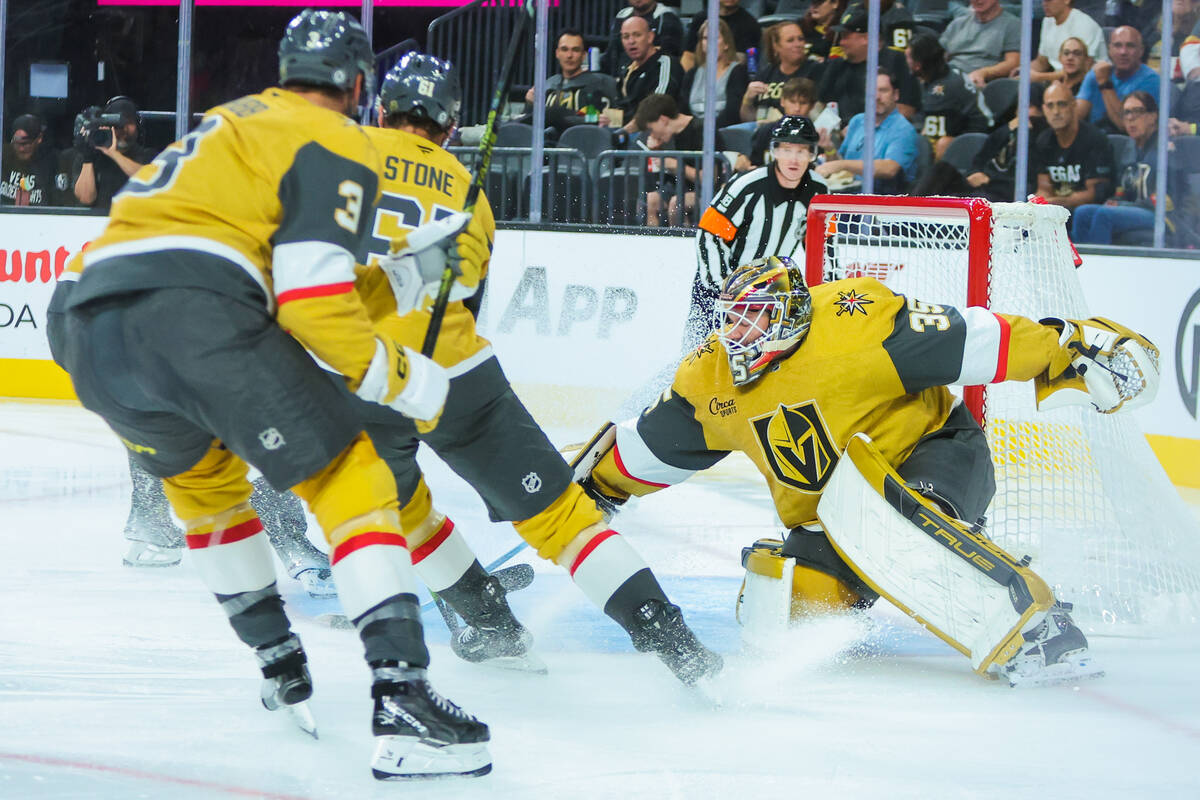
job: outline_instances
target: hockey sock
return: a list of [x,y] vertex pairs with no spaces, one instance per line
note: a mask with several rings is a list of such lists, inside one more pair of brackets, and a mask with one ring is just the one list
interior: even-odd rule
[[664,603],[668,601],[656,578],[643,560],[621,535],[612,530],[604,530],[594,535],[576,555],[569,569],[572,578],[588,598],[627,631],[632,631],[634,615],[638,607],[650,599],[657,599]]
[[387,660],[404,661],[417,666],[426,666],[430,658],[424,642],[414,572],[404,538],[394,531],[366,529],[352,534],[338,543],[333,549],[331,564],[344,611],[354,623],[362,640],[368,662]]
[[[444,518],[433,535],[413,548],[411,552],[412,562],[417,574],[430,590],[445,595],[448,588],[456,586],[476,568],[482,573],[482,568],[464,537],[458,532],[450,518]],[[486,572],[481,576],[486,578]]]

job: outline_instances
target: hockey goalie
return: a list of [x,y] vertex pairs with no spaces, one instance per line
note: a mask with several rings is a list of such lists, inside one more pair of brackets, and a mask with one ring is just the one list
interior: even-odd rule
[[1036,685],[1096,675],[1084,634],[1027,560],[1005,552],[987,538],[982,517],[995,491],[994,471],[984,431],[946,386],[1032,380],[1039,408],[1088,403],[1100,413],[1117,413],[1151,401],[1158,385],[1158,350],[1146,338],[1110,320],[1031,319],[982,309],[933,305],[894,293],[872,277],[850,278],[807,288],[800,268],[787,258],[770,257],[738,268],[726,280],[714,309],[715,333],[681,362],[671,386],[634,421],[605,425],[574,461],[577,481],[611,512],[633,495],[642,496],[679,482],[737,450],[750,457],[767,482],[787,537],[761,540],[742,552],[746,575],[738,608],[743,625],[763,617],[791,619],[811,612],[867,607],[883,596],[969,658],[975,671],[1016,685]]

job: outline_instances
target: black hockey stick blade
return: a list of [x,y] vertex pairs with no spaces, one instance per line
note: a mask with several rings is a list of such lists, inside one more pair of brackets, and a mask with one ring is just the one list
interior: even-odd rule
[[[511,41],[505,54],[496,89],[490,104],[485,131],[479,145],[479,160],[468,191],[464,208],[465,213],[472,215],[490,165],[492,152],[497,137],[501,107],[511,88],[515,63],[521,51],[520,45],[532,21],[534,10],[533,0],[525,0]],[[422,345],[421,354],[431,359],[449,300],[449,295],[456,277],[452,266],[448,263],[443,272],[437,295],[431,311],[431,319]]]

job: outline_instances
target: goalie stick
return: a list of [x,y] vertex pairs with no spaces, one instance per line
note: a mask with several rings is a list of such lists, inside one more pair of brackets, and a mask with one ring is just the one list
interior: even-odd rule
[[[514,65],[520,51],[520,46],[534,13],[534,0],[525,0],[517,21],[517,26],[504,57],[496,89],[491,100],[484,134],[479,145],[479,160],[467,194],[464,212],[472,216],[490,165],[491,157],[497,136],[501,106],[511,89]],[[430,321],[421,350],[422,355],[432,359],[434,350],[449,300],[450,292],[456,277],[453,267],[448,262],[442,274],[437,296],[432,308]]]

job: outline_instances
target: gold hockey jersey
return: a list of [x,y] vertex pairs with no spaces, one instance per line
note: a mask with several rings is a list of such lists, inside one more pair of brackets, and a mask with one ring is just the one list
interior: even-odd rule
[[[416,349],[420,348],[430,321],[430,312],[421,309],[402,316],[397,315],[395,300],[386,277],[374,263],[389,252],[391,238],[426,223],[464,209],[471,176],[468,170],[449,152],[422,137],[395,129],[365,128],[381,157],[381,195],[371,231],[368,266],[360,270],[358,281],[359,292],[366,298],[372,320],[384,332]],[[474,316],[462,300],[454,300],[448,304],[432,358],[442,367],[453,368],[465,362],[474,365],[481,354],[490,354],[490,343],[476,332]],[[494,217],[486,197],[481,192],[466,233],[481,245],[468,251],[471,262],[465,265],[459,283],[469,288],[478,286],[485,276],[490,259],[480,259],[479,254],[490,253],[495,237]]]
[[211,109],[195,129],[133,175],[115,199],[107,229],[68,265],[79,280],[67,305],[78,306],[99,297],[145,288],[193,286],[225,294],[239,301],[262,304],[307,348],[356,383],[375,354],[375,338],[365,306],[355,289],[355,263],[362,257],[378,194],[379,159],[375,149],[359,127],[343,115],[315,105],[294,93],[276,88]]
[[735,387],[725,352],[715,335],[684,359],[670,388],[638,418],[617,426],[616,443],[592,472],[598,488],[614,497],[646,494],[682,481],[736,450],[747,454],[767,481],[780,519],[788,528],[815,521],[818,499],[851,435],[865,432],[893,467],[903,463],[922,436],[944,425],[955,401],[946,384],[976,385],[1008,380],[1030,380],[1047,368],[1059,350],[1058,331],[1023,317],[994,313],[978,306],[964,309],[928,304],[896,294],[873,278],[852,278],[812,287],[813,313],[810,330],[799,348],[756,382]]

